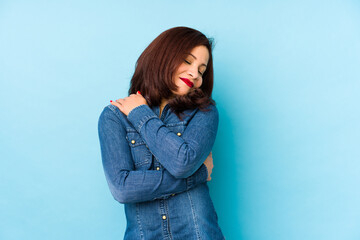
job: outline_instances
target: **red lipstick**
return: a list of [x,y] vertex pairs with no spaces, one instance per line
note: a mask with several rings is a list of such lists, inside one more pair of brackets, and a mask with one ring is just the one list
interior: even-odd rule
[[185,84],[189,86],[191,89],[194,85],[190,80],[186,78],[181,78],[180,76],[180,78],[184,83],[185,81]]

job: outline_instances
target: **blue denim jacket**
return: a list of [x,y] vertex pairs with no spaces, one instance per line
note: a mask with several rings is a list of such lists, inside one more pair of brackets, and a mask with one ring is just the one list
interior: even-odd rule
[[125,211],[127,222],[127,226],[124,239],[207,239],[211,240],[224,239],[218,223],[217,215],[210,197],[206,180],[208,175],[206,167],[203,163],[213,147],[218,127],[218,113],[215,106],[210,106],[210,111],[186,110],[182,122],[166,105],[159,119],[159,106],[151,108],[144,104],[133,109],[127,117],[115,105],[106,106],[100,116],[98,126],[102,159],[105,175],[111,192],[115,200],[125,204]]

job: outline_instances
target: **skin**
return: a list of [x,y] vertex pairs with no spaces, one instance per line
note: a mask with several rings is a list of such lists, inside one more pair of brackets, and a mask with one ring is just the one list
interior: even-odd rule
[[[193,48],[190,53],[179,66],[173,76],[173,81],[177,87],[177,90],[172,92],[176,95],[184,95],[196,88],[199,88],[202,84],[203,81],[202,76],[206,69],[207,64],[209,59],[209,52],[205,46],[198,46]],[[139,92],[136,94],[132,94],[127,97],[118,99],[115,101],[110,101],[112,105],[116,106],[122,112],[127,116],[133,109],[143,104],[148,105],[145,99]],[[204,162],[207,168],[208,172],[208,177],[207,181],[211,181],[211,175],[213,167],[213,161],[212,154],[211,151],[209,155]],[[191,88],[185,84],[180,78],[187,78],[195,85]],[[162,99],[160,107],[160,117],[162,111],[164,107],[167,103],[169,99]]]

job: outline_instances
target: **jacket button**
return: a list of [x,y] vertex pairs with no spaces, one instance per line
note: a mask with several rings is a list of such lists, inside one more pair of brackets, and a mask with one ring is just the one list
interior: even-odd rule
[[156,167],[156,170],[160,170],[160,167]]
[[134,144],[135,144],[135,140],[131,140],[131,143]]
[[171,196],[175,196],[175,194],[171,194]]
[[164,215],[162,217],[163,220],[166,220],[167,217]]
[[176,134],[179,136],[183,135],[179,132]]

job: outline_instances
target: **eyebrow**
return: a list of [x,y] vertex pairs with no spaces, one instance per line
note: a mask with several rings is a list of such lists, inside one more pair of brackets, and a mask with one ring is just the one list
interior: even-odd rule
[[[196,60],[198,59],[192,54],[190,52],[189,55],[190,55]],[[204,64],[199,65],[202,66],[202,65],[206,67],[208,66],[205,64]]]

